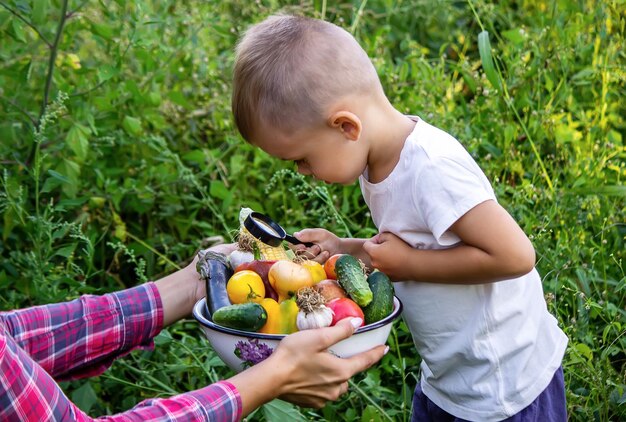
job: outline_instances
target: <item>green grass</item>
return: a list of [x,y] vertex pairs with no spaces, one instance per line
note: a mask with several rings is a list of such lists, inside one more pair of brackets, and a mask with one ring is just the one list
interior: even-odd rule
[[[346,236],[371,236],[375,231],[357,186],[323,186],[294,174],[291,167],[243,144],[234,128],[230,113],[230,74],[236,38],[248,25],[281,8],[327,19],[353,32],[374,60],[390,100],[400,110],[418,115],[458,137],[491,179],[501,201],[534,242],[549,308],[571,340],[563,363],[571,421],[616,421],[626,419],[626,276],[624,267],[626,228],[626,110],[625,1],[403,1],[379,0],[344,2],[229,2],[123,1],[105,2],[0,0],[0,222],[0,309],[66,300],[85,293],[103,293],[153,279],[180,267],[209,236],[229,236],[237,226],[238,209],[244,205],[270,214],[290,230],[319,225]],[[185,321],[160,334],[155,351],[132,353],[98,378],[63,384],[69,395],[93,416],[125,410],[144,399],[195,389],[232,374],[213,353],[194,321]],[[419,360],[404,324],[398,322],[389,340],[391,351],[377,366],[354,378],[349,395],[319,411],[297,409],[275,402],[252,415],[249,420],[409,420],[411,395],[418,377]]]

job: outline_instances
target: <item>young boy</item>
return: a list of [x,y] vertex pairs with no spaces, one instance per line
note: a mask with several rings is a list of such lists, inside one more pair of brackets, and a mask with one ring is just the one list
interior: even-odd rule
[[546,308],[540,278],[534,267],[534,248],[516,223],[497,202],[486,176],[456,139],[417,117],[407,116],[396,110],[386,98],[374,66],[351,34],[328,22],[293,16],[273,16],[249,29],[238,44],[234,73],[233,112],[238,129],[247,141],[279,159],[295,161],[299,172],[329,183],[351,184],[358,179],[379,234],[371,239],[342,239],[323,229],[306,229],[297,234],[298,239],[317,243],[310,249],[321,262],[336,253],[351,253],[396,279],[395,290],[404,305],[404,316],[422,360],[420,380],[413,399],[413,421],[471,420],[486,421],[514,420],[561,421],[567,420],[561,362],[568,340]]

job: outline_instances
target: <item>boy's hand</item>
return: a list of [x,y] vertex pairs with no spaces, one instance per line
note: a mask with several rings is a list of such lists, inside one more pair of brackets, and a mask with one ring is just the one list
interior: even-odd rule
[[407,260],[410,253],[414,249],[394,234],[388,232],[384,232],[378,234],[365,242],[363,246],[364,251],[369,255],[371,266],[381,271],[387,275],[393,280],[403,280],[411,278],[410,275],[405,272]]
[[412,280],[439,283],[472,284],[487,283],[514,278],[526,274],[533,269],[535,262],[535,252],[529,239],[506,211],[493,200],[488,200],[471,209],[461,217],[448,229],[462,240],[451,247],[440,249],[414,249],[391,233],[381,233],[366,242],[362,249],[369,255],[372,265],[385,273],[393,280]]
[[303,242],[311,242],[316,245],[307,248],[303,245],[295,245],[294,248],[298,254],[302,254],[306,257],[319,263],[323,263],[331,256],[336,253],[339,253],[341,240],[338,236],[327,230],[319,228],[312,229],[307,229],[294,233],[294,236],[299,240]]

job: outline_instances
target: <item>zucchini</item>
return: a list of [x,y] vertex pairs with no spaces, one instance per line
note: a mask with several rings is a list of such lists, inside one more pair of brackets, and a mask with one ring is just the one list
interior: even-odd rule
[[387,316],[393,311],[394,303],[394,290],[392,282],[387,275],[379,271],[374,271],[368,276],[367,281],[370,288],[373,294],[373,299],[370,304],[362,308],[365,319],[365,325],[370,324],[381,320]]
[[209,319],[211,318],[214,312],[223,307],[231,305],[227,292],[226,287],[228,281],[233,274],[233,271],[225,255],[208,250],[201,250],[198,254],[198,260],[196,264],[196,268],[201,278],[205,281],[206,291],[206,306],[208,311]]
[[241,304],[236,304],[223,307],[216,310],[212,316],[215,323],[219,325],[244,331],[255,332],[263,327],[267,320],[267,312],[259,303],[253,302],[248,302]]
[[368,305],[373,300],[373,294],[367,282],[365,274],[360,262],[354,256],[347,254],[339,256],[335,264],[335,269],[337,276],[337,280],[341,286],[347,293],[353,301],[357,303],[361,307]]

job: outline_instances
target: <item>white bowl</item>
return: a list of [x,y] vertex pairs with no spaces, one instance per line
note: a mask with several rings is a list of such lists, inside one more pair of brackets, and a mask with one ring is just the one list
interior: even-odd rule
[[[221,326],[214,323],[208,317],[205,303],[207,299],[202,299],[194,305],[193,315],[200,324],[208,340],[220,358],[234,371],[239,372],[261,361],[270,355],[285,335],[281,334],[266,334],[239,330]],[[346,358],[385,343],[389,335],[393,322],[401,315],[402,305],[398,298],[394,296],[394,309],[390,315],[377,322],[358,328],[352,336],[337,343],[329,348],[329,351],[340,357]]]

